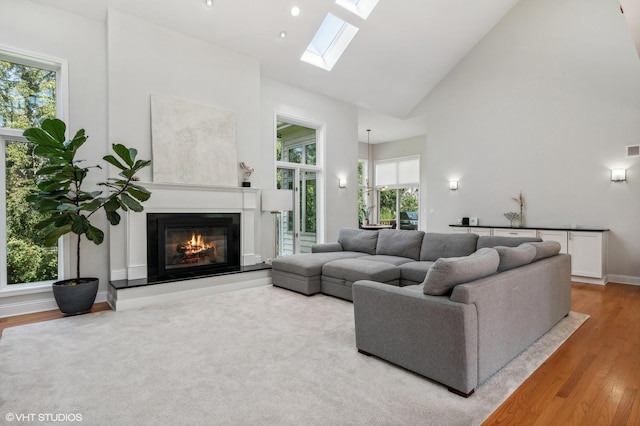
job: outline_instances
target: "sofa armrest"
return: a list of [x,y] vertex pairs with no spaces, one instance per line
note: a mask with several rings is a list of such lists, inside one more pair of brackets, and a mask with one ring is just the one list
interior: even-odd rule
[[539,261],[474,281],[456,286],[451,295],[451,300],[466,304],[475,304],[478,317],[478,334],[479,338],[478,353],[479,361],[478,366],[479,384],[484,381],[530,345],[569,313],[571,304],[571,266],[570,255],[560,254]]
[[473,390],[477,384],[477,327],[475,306],[451,301],[447,296],[434,296],[426,295],[421,291],[421,287],[396,287],[372,281],[358,281],[353,284],[353,298],[357,349],[376,356],[444,384],[465,394]]
[[341,244],[337,242],[334,242],[330,243],[320,243],[312,245],[312,253],[317,253],[332,252],[343,251],[343,248]]

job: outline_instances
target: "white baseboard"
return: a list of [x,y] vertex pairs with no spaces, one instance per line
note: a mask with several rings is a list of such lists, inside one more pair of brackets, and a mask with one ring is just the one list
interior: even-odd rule
[[[59,309],[53,296],[40,298],[30,300],[25,300],[18,302],[8,303],[0,305],[0,318],[9,317]],[[107,300],[107,291],[102,291],[97,294],[95,303],[106,302]]]
[[608,281],[608,277],[600,278],[593,278],[578,276],[572,276],[571,278],[572,282],[591,284],[602,285],[606,285]]
[[609,282],[616,283],[632,285],[640,285],[640,277],[633,276],[617,275],[609,275]]

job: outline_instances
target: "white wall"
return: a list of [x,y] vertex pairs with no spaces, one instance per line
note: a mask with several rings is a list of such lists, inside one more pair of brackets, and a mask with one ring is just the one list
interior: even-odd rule
[[[326,218],[326,225],[319,236],[321,241],[335,241],[339,228],[344,226],[357,227],[357,161],[358,157],[357,130],[357,108],[353,105],[311,92],[274,80],[262,78],[262,93],[261,132],[259,151],[263,159],[261,165],[268,169],[260,175],[260,188],[275,188],[275,136],[276,114],[282,115],[323,126],[326,143],[322,164],[324,168],[324,188],[325,204],[321,208],[321,214]],[[273,253],[274,224],[273,217],[268,213],[263,213],[262,218],[263,240],[262,253]],[[338,176],[347,178],[347,189],[338,189]]]
[[[640,160],[625,157],[625,145],[640,144],[640,63],[617,0],[521,0],[506,16],[436,88],[416,110],[415,114],[427,113],[428,126],[426,166],[427,180],[428,231],[444,231],[460,216],[478,216],[484,225],[508,225],[502,213],[517,210],[517,204],[510,199],[522,191],[526,201],[527,224],[531,226],[567,227],[573,224],[586,228],[610,228],[608,272],[614,280],[640,284]],[[627,167],[627,183],[611,183],[609,168]],[[459,191],[449,191],[447,181],[452,178],[460,179]]]
[[[152,159],[150,104],[150,94],[174,97],[191,102],[212,106],[235,113],[238,161],[246,162],[258,171],[252,178],[264,172],[260,150],[255,148],[260,136],[260,67],[258,61],[114,10],[110,8],[107,21],[109,98],[109,140],[121,142],[138,149],[140,158]],[[114,279],[126,279],[126,271],[129,262],[126,257],[124,227],[118,227],[111,230],[111,265]],[[142,181],[152,181],[152,170],[144,170],[141,175]],[[242,176],[238,168],[238,187]],[[256,234],[255,241],[261,240]]]
[[[102,164],[101,158],[107,154],[107,106],[105,101],[107,92],[106,75],[106,42],[103,23],[93,21],[53,8],[23,0],[0,0],[0,44],[34,53],[68,60],[69,80],[69,115],[67,123],[71,132],[84,128],[89,136],[88,143],[80,150],[87,165]],[[81,274],[100,277],[100,292],[105,292],[108,279],[108,243],[97,246],[84,240],[81,262]],[[0,298],[0,316],[56,308],[49,289],[45,293],[27,294]],[[106,179],[106,170],[92,170],[88,183]],[[93,224],[106,231],[107,221],[102,215]],[[70,256],[66,269],[75,270],[75,256]],[[106,295],[101,293],[98,300],[105,300]],[[76,242],[70,235],[66,240]]]

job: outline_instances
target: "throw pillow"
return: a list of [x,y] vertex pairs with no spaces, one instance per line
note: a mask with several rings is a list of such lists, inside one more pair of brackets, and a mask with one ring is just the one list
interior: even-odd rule
[[542,242],[538,242],[526,243],[531,245],[536,248],[536,254],[533,260],[533,262],[549,257],[557,255],[561,251],[561,246],[559,242],[553,241],[546,241]]
[[542,242],[542,239],[534,237],[518,237],[496,236],[479,236],[477,243],[477,248],[494,247],[498,246],[515,247],[519,246],[523,243],[534,242]]
[[498,268],[498,272],[501,272],[516,268],[526,264],[531,263],[536,255],[536,248],[530,244],[523,244],[517,247],[512,247],[498,246],[494,247],[498,253],[500,259]]
[[496,250],[491,248],[483,248],[468,256],[463,257],[443,258],[438,259],[429,269],[425,278],[423,289],[424,293],[430,295],[443,295],[447,293],[457,285],[485,277],[496,273],[500,260],[499,256]]

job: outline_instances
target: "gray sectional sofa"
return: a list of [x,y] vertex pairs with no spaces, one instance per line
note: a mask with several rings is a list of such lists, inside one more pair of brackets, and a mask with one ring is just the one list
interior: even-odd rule
[[438,259],[464,256],[468,256],[480,248],[498,246],[515,246],[525,242],[540,242],[540,238],[479,236],[475,234],[428,233],[418,230],[396,230],[386,229],[377,231],[347,228],[341,228],[339,232],[337,242],[313,245],[311,254],[301,254],[276,258],[272,264],[272,281],[274,286],[281,287],[307,295],[322,293],[346,299],[352,301],[352,284],[359,280],[372,280],[396,286],[404,286],[422,284],[429,269]]
[[340,229],[337,242],[313,246],[313,253],[281,257],[272,262],[272,284],[308,295],[320,292],[354,301],[356,346],[361,353],[378,357],[446,385],[451,391],[466,396],[546,332],[569,313],[571,301],[571,261],[569,255],[559,253],[559,244],[538,239],[478,236],[474,234],[449,234],[427,233],[416,230],[370,230]]

